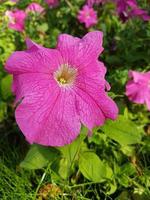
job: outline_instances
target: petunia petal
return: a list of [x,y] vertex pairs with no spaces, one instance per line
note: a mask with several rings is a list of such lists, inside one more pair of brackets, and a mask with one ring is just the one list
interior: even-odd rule
[[133,78],[134,81],[137,82],[141,79],[143,78],[143,74],[139,72],[131,70],[130,70],[128,74],[129,78]]
[[55,82],[55,80],[53,80],[52,76],[48,75],[50,74],[38,73],[23,73],[25,74],[20,74],[14,75],[13,79],[13,83],[12,88],[13,92],[16,96],[16,103],[22,99],[23,98],[27,97],[27,96],[32,98],[33,96],[34,95],[38,97],[38,92],[43,89],[51,90],[51,84],[54,84]]
[[27,49],[30,49],[34,47],[34,48],[38,50],[38,49],[42,48],[43,49],[47,49],[43,47],[33,41],[29,38],[26,38],[26,43]]
[[145,100],[146,93],[145,89],[147,89],[141,85],[137,83],[135,83],[131,80],[132,81],[128,81],[128,83],[126,85],[126,94],[130,100],[136,103],[143,104]]
[[98,57],[99,55],[103,50],[102,44],[103,42],[103,32],[99,31],[92,31],[94,32],[90,32],[85,35],[82,40],[84,44],[85,42],[86,46],[86,49],[87,47],[86,52],[89,48],[89,53],[93,55],[94,57]]
[[93,84],[97,85],[98,87],[98,84],[101,88],[105,89],[105,85],[109,90],[108,84],[105,79],[106,69],[106,68],[102,62],[93,60],[92,58],[91,61],[88,63],[85,62],[82,66],[79,67],[77,73],[78,71],[78,75],[77,80],[78,84],[84,84],[85,87],[87,85],[84,82],[85,79],[88,85],[89,82],[93,82]]
[[90,129],[90,132],[94,127],[98,126],[103,125],[105,120],[105,117],[103,113],[93,98],[87,94],[84,90],[78,88],[74,90],[76,94],[77,108],[78,113],[80,117],[80,119],[83,125],[84,125]]
[[65,62],[70,64],[75,67],[82,66],[85,62],[88,63],[91,61],[91,58],[96,59],[97,59],[99,55],[103,50],[102,43],[102,39],[103,35],[102,32],[98,31],[93,31],[95,32],[90,32],[88,33],[81,39],[70,37],[69,35],[65,34],[60,35],[58,39],[57,49],[60,51],[63,58]]
[[77,95],[78,103],[78,111],[81,118],[80,118],[83,124],[85,125],[90,129],[94,128],[96,126],[102,125],[107,118],[114,119],[112,120],[116,119],[118,113],[118,109],[114,101],[109,98],[105,92],[105,88],[106,82],[103,76],[103,72],[101,77],[95,76],[96,74],[93,77],[91,74],[87,75],[86,73],[82,73],[82,75],[80,74],[77,79],[76,86],[74,90]]
[[18,106],[15,114],[17,123],[27,139],[31,143],[36,143],[44,145],[55,146],[62,146],[69,143],[76,138],[80,131],[80,123],[78,115],[76,112],[75,94],[68,90],[62,90],[58,85],[54,79],[50,78],[47,74],[35,73],[27,73],[14,76],[14,91],[16,95],[17,100],[23,99]]
[[[40,82],[40,86],[36,81],[32,84],[30,89],[27,89],[27,86],[21,87],[22,93],[25,96],[22,101],[17,108],[15,114],[17,123],[24,134],[27,140],[31,143],[37,143],[42,145],[53,146],[62,146],[70,143],[76,138],[80,131],[80,123],[79,118],[76,112],[75,95],[71,91],[67,90],[61,90],[55,82],[51,81],[48,85],[46,80],[41,78]],[[25,80],[25,76],[27,80],[29,75],[25,74],[20,76],[19,81],[23,79],[22,84]],[[36,75],[32,78],[36,80]],[[18,92],[21,92],[18,87]]]
[[60,34],[58,37],[57,49],[59,49],[62,53],[64,50],[68,50],[69,52],[69,49],[73,46],[78,44],[78,41],[79,43],[81,39],[77,37],[74,37],[68,34]]
[[35,46],[31,46],[31,44],[28,44],[28,45],[30,49],[29,49],[25,51],[17,51],[12,54],[9,58],[6,63],[5,68],[9,73],[13,74],[30,73],[28,72],[39,73],[50,73],[55,71],[62,63],[62,58],[59,52],[60,51],[58,51],[54,49],[38,48]]

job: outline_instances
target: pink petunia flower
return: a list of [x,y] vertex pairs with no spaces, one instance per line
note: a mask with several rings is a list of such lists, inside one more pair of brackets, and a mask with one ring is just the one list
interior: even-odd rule
[[45,0],[45,1],[51,9],[52,8],[53,8],[59,5],[59,0]]
[[[104,0],[87,0],[87,2],[86,2],[88,6],[89,6],[93,7],[94,3],[96,5],[98,5],[104,2]],[[105,1],[106,1],[107,0],[105,0]]]
[[137,8],[134,9],[130,12],[130,16],[135,17],[135,16],[140,18],[144,20],[145,21],[149,21],[150,20],[150,16],[147,11]]
[[17,10],[13,11],[6,11],[5,15],[9,18],[9,25],[8,23],[9,28],[13,29],[17,31],[21,31],[20,32],[24,31],[25,21],[26,17],[26,13],[22,10]]
[[11,74],[13,75],[13,85],[12,89],[16,96],[16,102],[21,101],[16,110],[15,114],[16,120],[20,128],[30,143],[36,143],[49,146],[62,146],[71,143],[80,133],[81,124],[85,125],[91,132],[94,127],[103,125],[106,119],[109,118],[114,120],[117,117],[118,109],[115,103],[107,94],[105,90],[108,84],[105,80],[106,69],[103,63],[98,60],[99,54],[103,51],[102,42],[103,33],[99,31],[94,31],[85,35],[82,39],[65,34],[61,34],[58,39],[57,48],[55,49],[51,49],[45,48],[27,39],[27,50],[14,52],[9,58],[6,63],[5,69]]
[[117,12],[120,17],[122,20],[124,22],[130,18],[133,17],[138,17],[144,20],[145,21],[146,21],[150,20],[150,16],[148,15],[147,11],[143,10],[139,8],[136,0],[115,0],[117,4]]
[[9,0],[12,2],[16,3],[20,0]]
[[19,0],[9,0],[14,3],[18,3]]
[[150,109],[150,72],[143,73],[136,71],[129,71],[129,78],[131,78],[126,85],[126,94],[128,97],[130,101],[140,104],[146,104],[148,108],[149,111]]
[[82,9],[83,10],[80,10],[77,17],[80,22],[81,23],[85,23],[85,27],[88,28],[96,24],[97,24],[97,13],[93,8],[88,6],[89,5],[84,5]]
[[36,3],[30,3],[26,9],[26,12],[41,13],[45,10],[44,9],[40,4]]
[[117,8],[117,12],[122,21],[125,22],[130,16],[129,8],[137,7],[137,4],[136,0],[116,0]]

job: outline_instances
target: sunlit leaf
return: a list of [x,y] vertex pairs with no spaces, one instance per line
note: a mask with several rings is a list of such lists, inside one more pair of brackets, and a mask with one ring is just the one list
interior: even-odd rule
[[106,169],[105,165],[100,159],[94,152],[85,152],[80,156],[79,163],[79,168],[82,174],[88,179],[92,181],[99,182],[105,181],[104,180],[105,175],[106,177]]
[[105,125],[102,128],[102,129],[107,136],[116,141],[122,145],[128,145],[138,143],[141,141],[141,134],[136,125],[136,124],[131,121],[127,119],[120,115],[116,121],[110,121],[112,120],[107,121]]
[[1,82],[1,90],[3,99],[5,100],[12,95],[11,88],[12,80],[12,76],[10,75],[8,75],[4,77]]
[[24,160],[21,162],[20,166],[24,168],[31,169],[38,169],[42,168],[48,164],[48,163],[52,163],[53,162],[59,157],[59,153],[56,149],[49,147],[44,147],[39,145],[33,144],[35,145],[32,145],[27,154]]

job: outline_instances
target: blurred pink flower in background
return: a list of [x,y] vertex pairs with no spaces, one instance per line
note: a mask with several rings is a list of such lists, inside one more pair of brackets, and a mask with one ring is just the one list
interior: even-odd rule
[[45,0],[46,4],[47,3],[50,8],[52,8],[58,6],[59,2],[59,0]]
[[16,10],[12,11],[6,11],[5,15],[9,18],[9,22],[8,27],[17,31],[21,31],[20,32],[24,31],[24,26],[26,17],[26,13],[22,10]]
[[122,20],[124,22],[130,18],[131,17],[138,17],[144,20],[145,21],[146,21],[150,20],[150,16],[148,15],[147,11],[143,10],[139,8],[136,0],[115,0],[115,1],[117,5],[117,10],[118,14]]
[[15,115],[17,123],[27,139],[31,143],[36,143],[49,146],[62,146],[71,143],[80,133],[81,124],[87,127],[91,132],[94,127],[103,125],[107,118],[116,119],[118,113],[118,109],[114,101],[107,95],[106,88],[108,88],[108,84],[105,79],[106,69],[103,63],[98,60],[99,55],[103,50],[102,43],[103,37],[103,33],[99,31],[93,31],[85,35],[82,39],[65,34],[60,34],[58,39],[57,48],[55,49],[51,49],[45,48],[27,39],[27,50],[14,52],[9,58],[6,63],[5,69],[11,74],[13,75],[13,91],[16,96],[16,102],[20,102],[16,109]]
[[122,21],[125,22],[128,18],[129,16],[127,11],[128,7],[127,2],[126,0],[116,0],[117,8],[117,12]]
[[[87,5],[92,7],[94,4],[97,5],[98,5],[104,2],[104,0],[87,0],[86,5],[87,3]],[[105,1],[106,1],[107,0],[105,0]]]
[[80,22],[80,23],[84,23],[86,28],[88,28],[96,24],[97,24],[98,20],[97,17],[97,13],[93,8],[88,6],[89,5],[84,5],[82,9],[83,10],[80,10],[77,17]]
[[128,97],[130,101],[140,104],[146,104],[149,111],[150,109],[150,72],[146,72],[144,73],[136,71],[129,71],[129,78],[131,78],[132,79],[128,81],[126,85],[126,94]]
[[20,0],[9,0],[12,2],[16,3]]
[[45,10],[44,9],[40,4],[36,3],[32,2],[34,3],[30,3],[26,9],[26,12],[36,12],[34,13],[38,12],[36,13],[41,13]]
[[133,9],[130,13],[130,16],[134,17],[135,16],[140,18],[144,20],[145,21],[149,21],[150,20],[150,16],[147,11],[137,8]]

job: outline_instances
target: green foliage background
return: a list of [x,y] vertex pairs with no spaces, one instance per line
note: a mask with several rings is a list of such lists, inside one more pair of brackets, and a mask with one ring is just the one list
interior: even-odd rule
[[[0,137],[0,199],[5,200],[15,200],[19,199],[23,200],[38,199],[89,199],[142,200],[150,200],[150,114],[144,105],[137,105],[128,101],[124,94],[128,71],[129,69],[141,71],[146,71],[150,70],[150,22],[144,22],[136,18],[122,23],[115,13],[115,5],[112,3],[107,3],[102,6],[94,6],[98,13],[98,24],[88,30],[84,28],[84,25],[79,23],[76,18],[78,11],[84,3],[84,0],[61,0],[60,4],[57,8],[49,9],[47,5],[41,0],[33,1],[40,3],[46,9],[45,13],[38,15],[31,14],[26,21],[26,28],[23,34],[8,28],[5,15],[5,11],[17,8],[24,9],[32,0],[21,0],[16,4],[6,1],[1,1],[0,6]],[[13,97],[11,91],[11,85],[12,77],[4,71],[5,62],[10,54],[16,50],[21,50],[25,49],[24,38],[29,37],[34,41],[46,47],[52,48],[56,46],[57,36],[61,33],[67,33],[79,37],[92,30],[101,30],[104,34],[104,51],[100,58],[104,62],[107,67],[107,74],[106,78],[110,83],[112,88],[109,94],[117,102],[120,112],[120,116],[115,122],[107,121],[103,127],[94,128],[92,137],[86,137],[87,131],[84,127],[81,131],[81,135],[70,145],[60,148],[52,148],[35,145],[30,146],[26,143],[15,122],[14,117],[14,112]],[[144,9],[150,10],[150,5],[147,0],[139,1],[139,5]],[[40,188],[47,186],[50,183],[52,187],[40,193]]]

